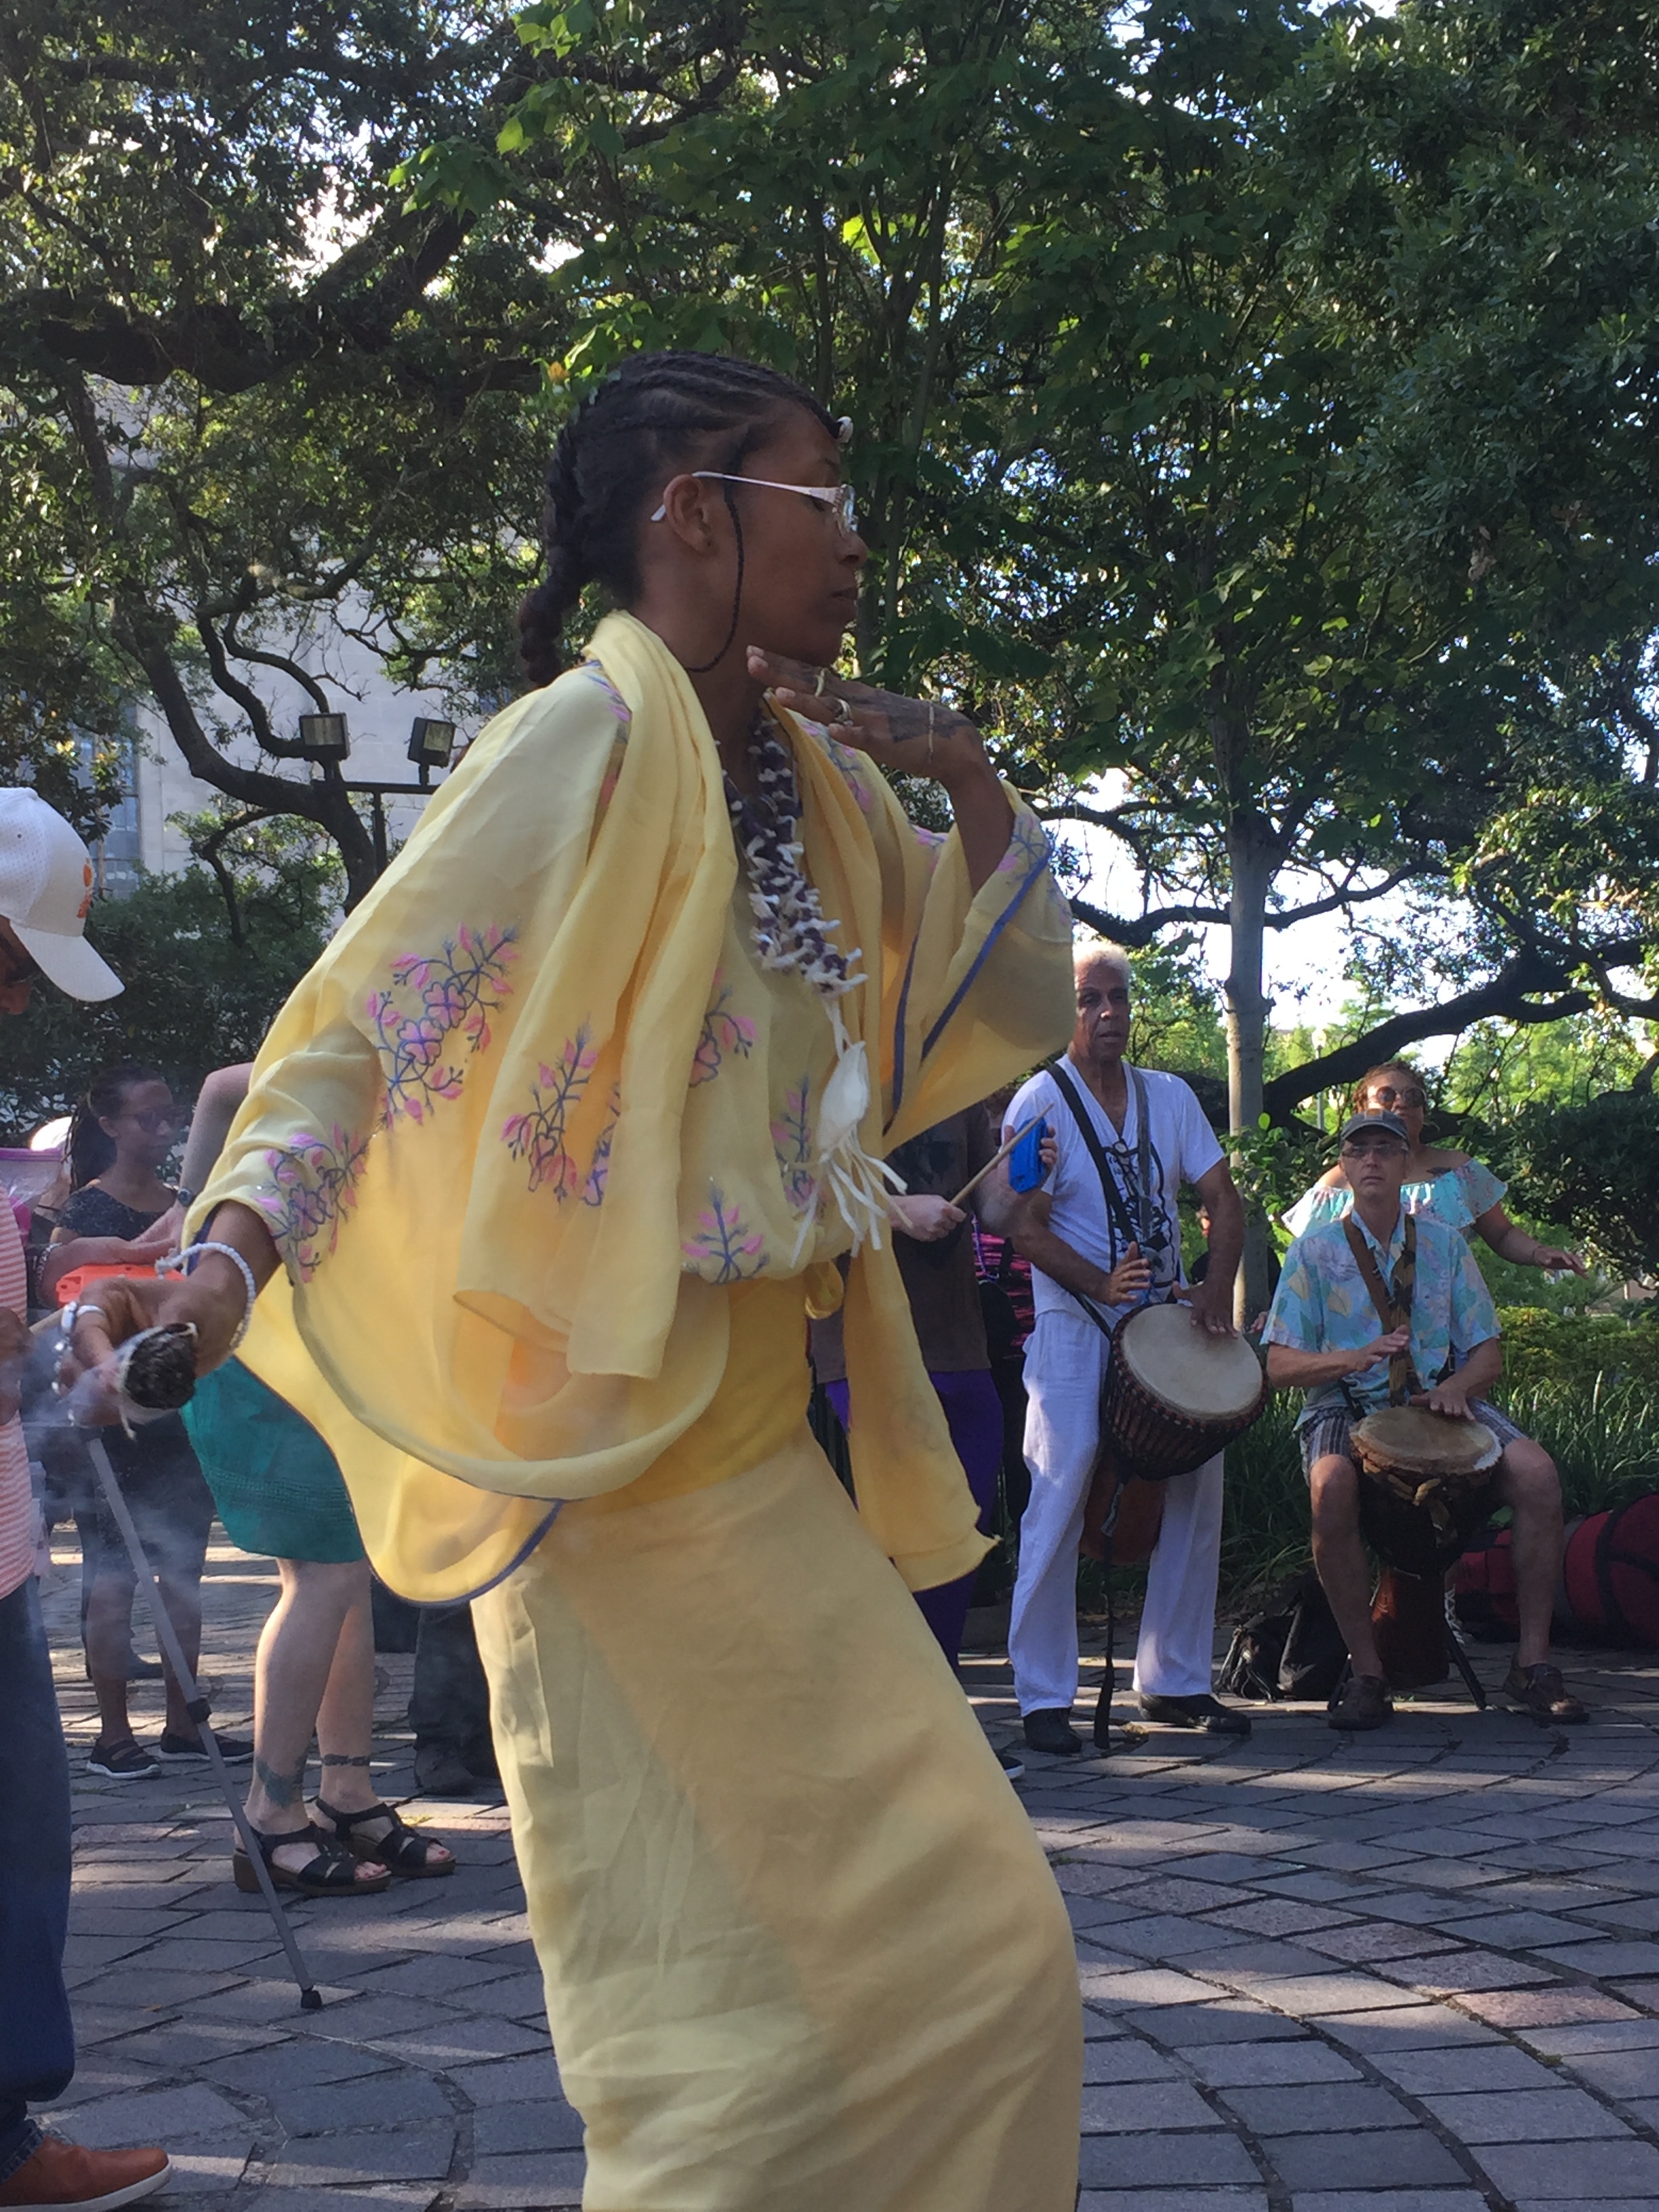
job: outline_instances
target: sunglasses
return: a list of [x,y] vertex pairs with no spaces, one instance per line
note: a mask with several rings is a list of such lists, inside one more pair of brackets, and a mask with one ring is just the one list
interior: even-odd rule
[[1372,1089],[1368,1096],[1385,1107],[1403,1106],[1409,1108],[1426,1108],[1426,1094],[1419,1089],[1399,1091],[1389,1085]]

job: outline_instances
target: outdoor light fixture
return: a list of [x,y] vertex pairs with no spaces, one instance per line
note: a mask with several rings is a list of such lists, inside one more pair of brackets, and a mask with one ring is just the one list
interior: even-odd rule
[[417,716],[413,721],[406,757],[412,763],[423,769],[447,769],[450,764],[455,744],[456,726],[452,721]]
[[346,716],[342,713],[318,714],[302,714],[299,719],[300,743],[313,763],[337,763],[345,760],[350,749]]

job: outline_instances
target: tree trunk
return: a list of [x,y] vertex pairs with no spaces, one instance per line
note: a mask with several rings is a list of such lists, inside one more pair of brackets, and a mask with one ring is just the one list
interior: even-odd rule
[[[1269,823],[1252,810],[1234,813],[1227,831],[1230,882],[1230,968],[1224,988],[1228,1048],[1230,1127],[1235,1133],[1256,1130],[1262,1110],[1265,1042],[1268,1007],[1262,984],[1266,905],[1279,855]],[[1235,1297],[1236,1319],[1243,1327],[1266,1309],[1268,1300],[1272,1232],[1259,1206],[1248,1208],[1244,1256]]]

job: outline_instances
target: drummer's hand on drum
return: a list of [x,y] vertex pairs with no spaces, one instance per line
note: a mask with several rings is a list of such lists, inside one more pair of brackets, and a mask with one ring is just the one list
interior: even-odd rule
[[1208,1334],[1223,1336],[1232,1336],[1236,1332],[1231,1309],[1232,1301],[1231,1285],[1206,1280],[1176,1293],[1188,1304],[1194,1326]]
[[1414,1395],[1410,1402],[1419,1405],[1425,1405],[1429,1409],[1446,1417],[1462,1419],[1474,1419],[1470,1408],[1468,1387],[1456,1374],[1443,1380],[1427,1391]]
[[1140,1255],[1138,1243],[1131,1243],[1122,1257],[1109,1273],[1103,1274],[1102,1285],[1096,1295],[1099,1303],[1110,1308],[1130,1304],[1150,1288],[1151,1264]]

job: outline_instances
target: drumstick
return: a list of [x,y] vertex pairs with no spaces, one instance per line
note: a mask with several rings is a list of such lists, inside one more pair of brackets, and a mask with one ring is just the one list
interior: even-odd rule
[[954,1207],[959,1207],[982,1180],[1006,1158],[1018,1143],[1031,1129],[1039,1127],[1044,1117],[1041,1114],[1019,1129],[1003,1144],[1000,1149],[948,1202]]

